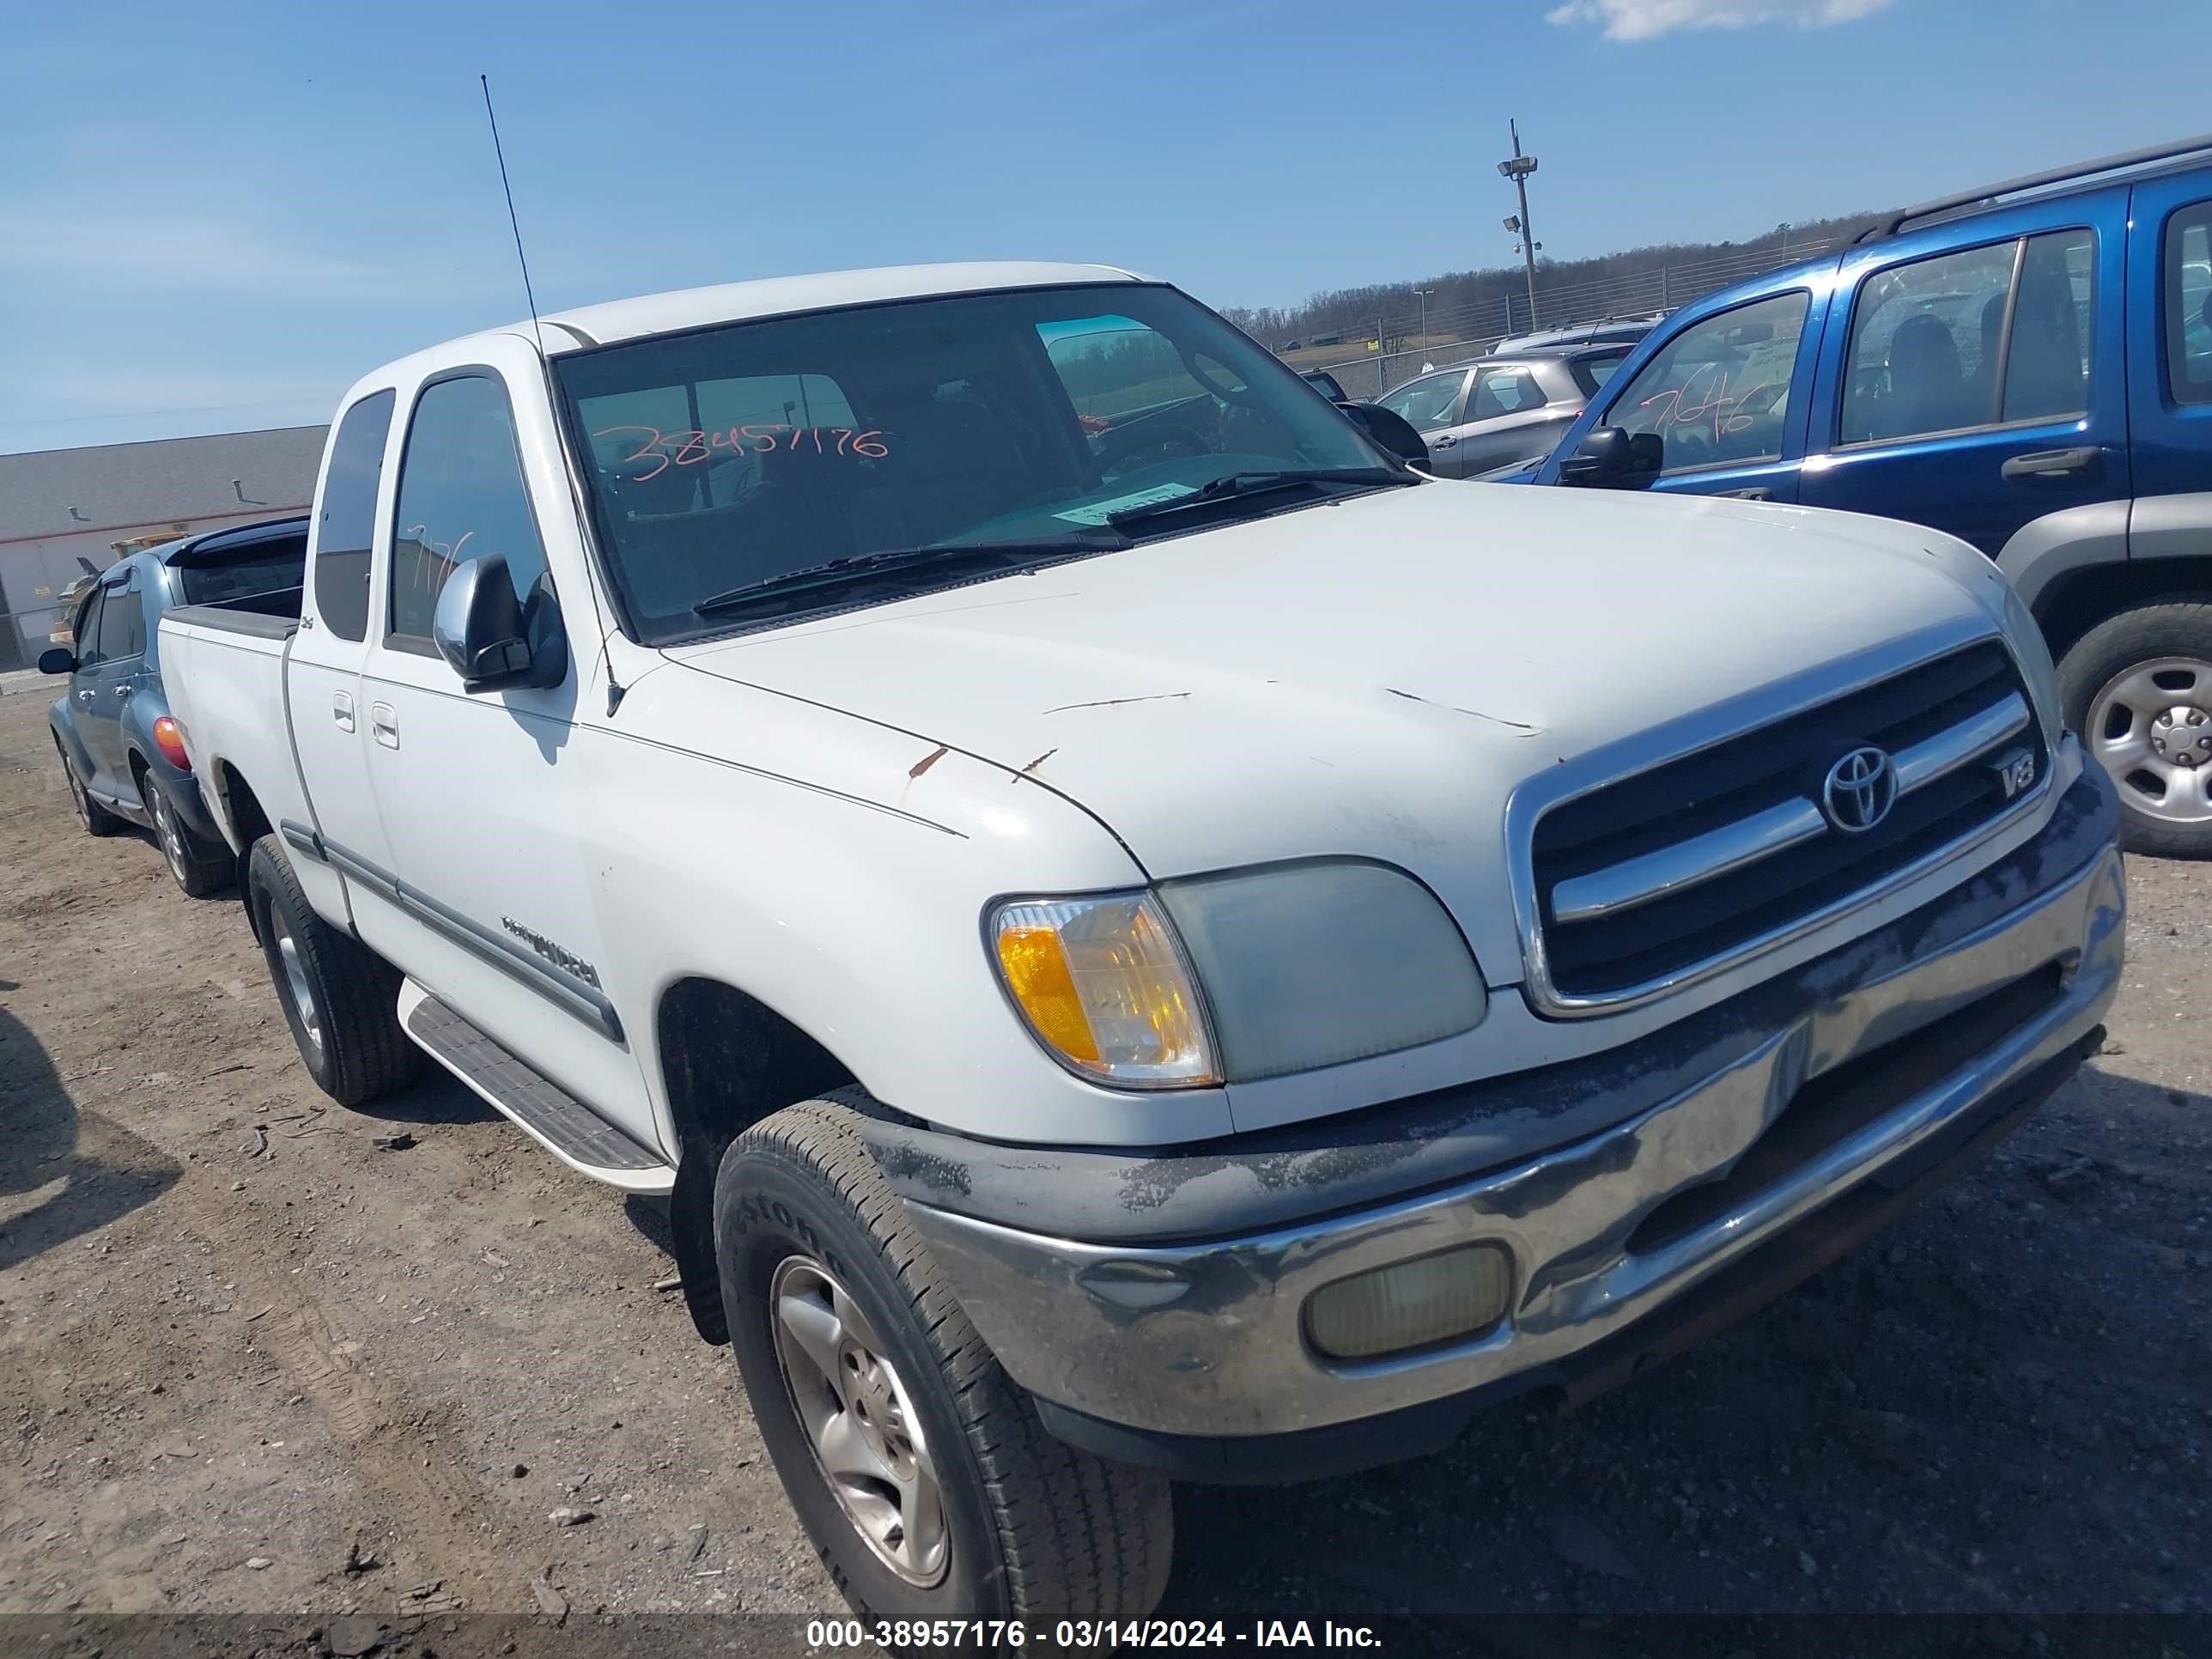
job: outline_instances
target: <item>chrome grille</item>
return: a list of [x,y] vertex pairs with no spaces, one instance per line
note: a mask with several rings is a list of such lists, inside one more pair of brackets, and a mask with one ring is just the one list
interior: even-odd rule
[[[1550,809],[1535,823],[1531,860],[1549,989],[1558,996],[1587,1000],[1620,996],[1685,973],[1887,880],[1988,823],[2017,796],[2022,780],[1996,763],[2027,757],[2037,784],[2050,765],[2038,720],[2008,652],[1991,640],[1945,655],[1802,712],[1589,792]],[[1838,828],[1820,805],[1828,768],[1863,745],[1881,749],[1892,760],[1895,802],[1875,828],[1851,834]]]

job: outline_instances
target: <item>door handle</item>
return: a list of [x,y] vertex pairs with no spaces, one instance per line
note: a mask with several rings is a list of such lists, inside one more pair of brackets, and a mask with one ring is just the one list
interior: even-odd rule
[[1446,449],[1456,447],[1460,441],[1456,436],[1446,434],[1430,441],[1429,446],[1431,450]]
[[135,687],[126,684],[121,684],[114,687],[114,695],[119,700],[127,700],[135,694]]
[[1741,489],[1717,492],[1718,498],[1761,501],[1772,500],[1772,492],[1771,488],[1765,486],[1753,486]]
[[95,694],[93,690],[82,690],[76,694],[81,702],[89,703],[94,701]]
[[336,691],[332,696],[332,716],[335,723],[342,731],[351,732],[356,731],[356,719],[354,702],[351,694],[343,691]]
[[2038,477],[2067,477],[2090,473],[2101,468],[2103,452],[2099,446],[2084,446],[2016,455],[2004,461],[2001,468],[2001,476],[2008,480]]
[[396,710],[388,702],[378,702],[371,704],[370,720],[372,733],[376,741],[384,746],[396,750],[399,746]]

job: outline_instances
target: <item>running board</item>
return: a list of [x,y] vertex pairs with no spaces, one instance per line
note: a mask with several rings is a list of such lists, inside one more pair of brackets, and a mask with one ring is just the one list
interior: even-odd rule
[[520,1126],[569,1166],[592,1177],[631,1192],[666,1193],[673,1188],[674,1170],[665,1160],[550,1080],[410,979],[403,984],[398,1007],[404,1030],[410,1039],[472,1091]]

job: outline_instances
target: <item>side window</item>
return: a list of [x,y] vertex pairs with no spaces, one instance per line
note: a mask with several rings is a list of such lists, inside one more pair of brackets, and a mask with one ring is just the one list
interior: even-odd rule
[[453,568],[469,558],[503,554],[519,599],[526,599],[546,563],[521,470],[510,404],[501,383],[480,373],[437,381],[426,388],[416,403],[401,462],[392,545],[388,641],[428,648],[437,597]]
[[73,633],[79,669],[94,666],[102,660],[99,635],[104,590],[96,585],[86,598],[76,620]]
[[2212,403],[2212,201],[2187,206],[2170,218],[2165,229],[2161,272],[2166,356],[2172,398],[2179,404]]
[[358,641],[366,638],[375,506],[387,435],[396,401],[396,392],[386,389],[362,398],[345,412],[333,441],[323,486],[316,540],[313,579],[316,612],[323,625],[342,639]]
[[1464,417],[1470,422],[1516,413],[1541,405],[1547,400],[1530,372],[1521,368],[1503,368],[1483,372]]
[[1382,406],[1397,414],[1422,431],[1437,430],[1450,424],[1465,374],[1458,371],[1417,379],[1379,400]]
[[1665,442],[1664,471],[1670,473],[1706,466],[1778,459],[1809,296],[1802,290],[1750,302],[1692,324],[1660,349],[1613,404],[1607,422],[1632,433],[1656,433]]
[[2011,241],[1914,261],[1877,273],[1862,288],[1855,308],[1838,440],[1844,444],[1881,442],[1995,423],[2054,418],[2081,412],[2087,406],[2094,240],[2086,228],[2039,234],[2021,243]]
[[2008,343],[2004,354],[2004,390],[1999,414],[2002,422],[2046,420],[2081,414],[2087,409],[2093,318],[2094,239],[2087,228],[2038,235],[2028,240],[2022,261]]
[[143,600],[135,576],[123,587],[106,590],[100,625],[100,647],[101,660],[109,661],[143,657],[146,635]]
[[1616,356],[1575,360],[1570,366],[1571,373],[1586,397],[1595,396],[1598,390],[1611,380],[1624,361],[1626,353]]

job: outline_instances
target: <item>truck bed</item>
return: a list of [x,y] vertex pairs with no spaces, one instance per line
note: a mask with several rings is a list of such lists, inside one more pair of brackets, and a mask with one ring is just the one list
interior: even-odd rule
[[211,811],[236,850],[242,853],[257,830],[248,799],[272,830],[287,819],[313,822],[291,749],[284,675],[288,643],[299,628],[299,590],[294,589],[226,604],[183,606],[166,613],[160,624],[164,681],[171,710],[180,724],[194,771],[202,780]]

